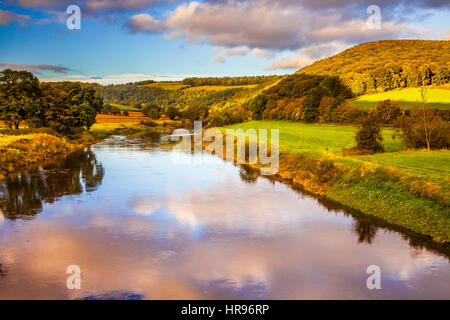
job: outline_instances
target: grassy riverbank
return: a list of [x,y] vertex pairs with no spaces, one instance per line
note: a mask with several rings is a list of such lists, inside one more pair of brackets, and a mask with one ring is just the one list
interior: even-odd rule
[[89,132],[81,132],[68,136],[63,136],[49,129],[36,129],[26,128],[18,130],[11,130],[4,127],[0,126],[0,179],[9,174],[23,170],[29,167],[40,165],[56,158],[65,156],[75,151],[88,146],[112,135],[131,135],[155,131],[169,130],[176,124],[171,122],[166,121],[164,122],[145,122],[141,123],[137,122],[98,123],[93,126]]
[[97,140],[86,133],[79,135],[75,140],[68,137],[64,137],[56,133],[49,130],[39,130],[29,129],[13,130],[1,129],[0,134],[0,179],[6,175],[18,171],[22,170],[28,167],[42,164],[54,158],[66,155],[95,142]]
[[438,151],[406,150],[398,139],[393,139],[393,132],[390,128],[383,131],[386,153],[369,156],[343,156],[341,149],[354,146],[355,128],[346,126],[303,124],[283,121],[254,121],[227,127],[234,129],[241,128],[245,130],[249,128],[260,129],[280,129],[280,168],[278,176],[288,182],[299,185],[307,191],[337,201],[342,204],[414,232],[429,236],[436,241],[446,243],[450,242],[450,161],[449,163],[450,151]]

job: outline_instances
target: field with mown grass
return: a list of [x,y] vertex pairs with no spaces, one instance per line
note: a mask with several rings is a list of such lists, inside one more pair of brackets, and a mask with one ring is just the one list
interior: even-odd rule
[[178,90],[188,88],[190,87],[187,85],[182,84],[182,82],[154,82],[156,83],[147,84],[143,86],[150,87],[156,87],[161,88],[165,90]]
[[[354,138],[357,128],[350,126],[346,126],[322,124],[308,124],[299,122],[281,121],[252,121],[248,122],[236,124],[226,127],[232,129],[241,129],[245,130],[253,128],[257,130],[262,129],[280,129],[280,151],[289,153],[310,152],[319,154],[326,153],[341,154],[342,148],[350,148],[354,146],[355,142]],[[384,142],[383,143],[387,151],[399,151],[403,149],[401,141],[393,138],[394,131],[391,129],[383,129]]]
[[121,110],[124,111],[135,111],[140,113],[139,109],[135,108],[136,107],[122,105],[120,104],[110,103],[110,105],[116,107]]
[[356,127],[299,123],[284,121],[253,121],[233,125],[220,129],[279,129],[280,147],[280,165],[279,176],[289,182],[300,185],[307,191],[336,201],[344,205],[381,219],[400,228],[429,236],[439,242],[450,242],[450,160],[450,150],[428,151],[423,150],[406,150],[399,138],[393,139],[393,129],[383,129],[384,145],[386,152],[368,156],[344,156],[341,149],[354,147]]
[[[364,95],[350,101],[351,103],[363,109],[369,109],[375,107],[381,101],[387,100],[389,99],[398,102],[403,109],[410,109],[415,106],[421,101],[420,88],[405,88],[407,89],[394,90],[381,93]],[[426,93],[428,93],[426,105],[427,108],[436,108],[442,110],[446,110],[450,109],[450,92],[449,88],[429,88]]]
[[251,121],[237,124],[225,127],[229,129],[241,129],[246,130],[252,128],[258,131],[260,129],[279,129],[280,148],[280,152],[295,154],[301,153],[319,157],[328,156],[335,158],[339,158],[343,161],[365,161],[374,163],[383,166],[391,166],[408,172],[413,174],[430,175],[450,175],[450,151],[446,150],[433,151],[429,152],[424,150],[407,150],[398,136],[394,138],[394,130],[389,128],[384,128],[382,132],[385,151],[386,152],[368,156],[342,156],[342,148],[352,148],[355,144],[355,135],[357,128],[350,126],[344,126],[320,124],[309,124],[296,122],[282,121]]

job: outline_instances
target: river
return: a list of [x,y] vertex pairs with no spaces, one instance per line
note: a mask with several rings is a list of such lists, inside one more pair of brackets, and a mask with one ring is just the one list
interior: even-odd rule
[[[425,298],[450,299],[450,269],[448,249],[438,246],[332,203],[321,201],[279,182],[260,177],[251,170],[235,166],[216,157],[175,153],[160,146],[158,134],[139,138],[114,137],[41,168],[35,168],[0,182],[0,299],[408,299]],[[78,266],[81,272],[81,289],[68,289],[68,266]],[[370,290],[367,285],[369,265],[379,267],[381,289]]]

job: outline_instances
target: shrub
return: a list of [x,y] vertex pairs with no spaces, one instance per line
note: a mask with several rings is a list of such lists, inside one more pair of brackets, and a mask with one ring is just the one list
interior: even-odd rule
[[376,107],[376,111],[379,117],[382,124],[388,125],[392,125],[396,119],[402,115],[402,110],[399,105],[395,102],[390,100],[384,100],[379,103]]
[[359,108],[360,107],[350,105],[347,101],[345,101],[340,104],[334,109],[332,111],[332,122],[339,123],[346,123],[344,124],[353,123],[360,123],[362,119],[365,115],[365,112]]
[[256,97],[256,98],[252,100],[249,107],[252,112],[252,116],[254,120],[261,120],[263,116],[263,112],[265,111],[267,105],[268,99],[266,95],[265,94],[261,94]]
[[336,175],[337,171],[337,170],[332,160],[327,159],[323,159],[325,160],[320,161],[317,171],[317,175],[320,182],[328,182]]
[[151,118],[152,119],[159,119],[161,116],[161,114],[159,106],[155,104],[146,104],[141,108],[141,112],[147,117]]
[[417,107],[410,110],[409,115],[402,115],[396,123],[396,125],[400,131],[400,135],[404,143],[410,148],[427,148],[427,137],[426,132],[428,132],[428,137],[431,149],[448,149],[450,145],[450,123],[444,120],[437,114],[435,110],[422,110]]
[[381,134],[381,122],[376,112],[372,110],[367,113],[367,115],[362,120],[359,125],[359,130],[356,134],[355,140],[357,144],[356,149],[362,153],[372,154],[379,152],[384,152],[384,148],[381,142],[382,142],[383,138]]
[[181,115],[179,111],[176,107],[170,106],[166,109],[165,113],[170,120],[174,120]]
[[149,120],[147,121],[141,121],[140,124],[145,126],[152,127],[156,127],[158,124],[156,122]]
[[326,87],[319,86],[309,91],[305,99],[302,104],[302,120],[308,122],[317,122],[319,115],[319,110],[318,110],[322,97],[327,96],[331,96],[330,92]]

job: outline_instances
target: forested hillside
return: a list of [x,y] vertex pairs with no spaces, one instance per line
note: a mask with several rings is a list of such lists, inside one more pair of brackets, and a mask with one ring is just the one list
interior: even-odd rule
[[[226,101],[231,98],[244,96],[260,90],[269,84],[277,81],[281,78],[280,76],[256,77],[192,78],[185,79],[176,86],[174,82],[166,86],[159,86],[149,81],[145,84],[141,82],[118,85],[100,86],[95,87],[106,103],[118,103],[131,104],[135,103],[144,104],[155,104],[159,106],[174,106],[182,108],[191,105],[197,104],[207,106],[211,106],[217,103]],[[203,86],[222,86],[220,90],[188,90],[191,86],[199,89]],[[250,87],[244,87],[247,85],[255,85]],[[145,85],[149,83],[153,85]]]
[[318,61],[313,64],[296,72],[298,73],[317,75],[330,75],[339,76],[346,85],[351,88],[354,94],[359,95],[367,93],[382,92],[396,88],[417,87],[423,85],[441,85],[450,82],[450,41],[418,40],[386,40],[361,44],[344,51],[334,56]]
[[196,86],[212,85],[227,86],[237,86],[244,85],[261,84],[277,80],[281,78],[280,76],[273,75],[275,76],[255,76],[233,77],[221,77],[191,78],[187,78],[182,81],[183,85]]

